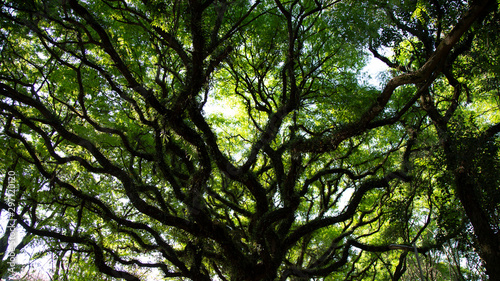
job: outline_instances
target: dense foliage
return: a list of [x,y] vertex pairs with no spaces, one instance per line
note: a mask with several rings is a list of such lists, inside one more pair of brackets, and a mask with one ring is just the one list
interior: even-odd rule
[[[500,280],[500,178],[499,43],[500,19],[497,0],[414,0],[355,1],[347,0],[244,1],[209,0],[171,1],[149,0],[29,0],[0,2],[0,125],[3,185],[0,204],[4,234],[0,239],[1,273],[9,275],[8,248],[17,254],[29,248],[37,249],[33,259],[50,257],[55,265],[50,272],[52,280],[305,280],[482,280]],[[374,87],[362,71],[372,57],[384,62],[389,69]],[[7,215],[18,225],[17,232],[7,226]],[[12,235],[20,236],[13,246]]]

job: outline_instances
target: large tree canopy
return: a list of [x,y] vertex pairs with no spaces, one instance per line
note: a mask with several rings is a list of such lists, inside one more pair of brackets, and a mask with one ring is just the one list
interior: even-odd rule
[[[455,276],[458,280],[480,278],[481,272],[466,269],[462,257],[479,258],[488,277],[500,281],[499,119],[500,21],[495,0],[460,1],[456,0],[315,1],[135,0],[32,0],[0,2],[0,114],[3,187],[0,202],[3,216],[7,213],[26,231],[17,253],[31,241],[45,245],[39,256],[52,252],[57,263],[52,280],[88,280],[92,276],[130,280],[149,278],[191,280],[414,280],[424,275],[433,280]],[[380,87],[370,86],[361,71],[371,56],[380,60],[390,68]],[[2,275],[6,269],[6,254],[11,228],[1,237]],[[8,197],[10,182],[15,173],[17,186],[15,196]],[[441,260],[448,256],[447,267],[431,259]]]

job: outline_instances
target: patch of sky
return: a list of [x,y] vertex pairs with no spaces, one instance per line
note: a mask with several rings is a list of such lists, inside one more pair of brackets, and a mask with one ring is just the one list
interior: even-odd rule
[[372,86],[379,90],[382,90],[384,83],[384,75],[389,68],[385,63],[374,57],[371,57],[368,62],[366,66],[361,70],[363,78],[367,79],[365,82],[370,86]]

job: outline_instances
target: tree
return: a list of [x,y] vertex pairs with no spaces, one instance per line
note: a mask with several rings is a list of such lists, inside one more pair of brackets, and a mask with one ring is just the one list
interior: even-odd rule
[[[499,129],[496,113],[497,109],[495,98],[498,93],[491,89],[488,84],[497,84],[496,72],[498,65],[495,60],[497,48],[485,49],[485,41],[497,41],[496,36],[492,36],[491,31],[498,30],[497,21],[498,15],[483,13],[478,21],[464,37],[447,60],[443,61],[442,78],[430,88],[424,87],[420,97],[420,103],[433,123],[444,154],[442,164],[447,169],[448,177],[447,183],[454,186],[454,192],[474,230],[475,241],[479,254],[485,263],[487,273],[494,280],[500,278],[498,268],[500,249],[498,230],[499,226],[498,183],[497,170],[498,152],[496,135]],[[426,5],[420,4],[412,15],[394,17],[397,26],[407,27],[406,31],[415,36],[410,49],[404,46],[398,53],[398,61],[394,63],[382,57],[389,65],[404,72],[416,67],[419,68],[432,51],[443,28],[442,22],[446,22],[445,9],[437,0]],[[416,15],[422,27],[412,29],[407,23],[408,19]],[[490,3],[489,11],[496,10],[497,3]],[[471,103],[473,98],[476,102],[469,108],[459,106]],[[438,37],[430,36],[432,29],[437,31]],[[432,24],[433,13],[438,25]],[[484,116],[483,112],[491,111],[490,116]],[[479,71],[473,71],[474,65],[478,65]],[[483,55],[490,52],[491,57]],[[431,28],[422,28],[426,24]],[[373,51],[376,56],[381,56]]]
[[[27,178],[43,178],[17,197],[20,211],[13,215],[27,232],[45,240],[48,252],[57,254],[58,268],[53,277],[76,266],[82,271],[97,271],[114,278],[140,281],[138,269],[157,269],[164,278],[185,278],[193,280],[306,280],[323,277],[330,280],[374,278],[398,280],[406,272],[409,250],[397,251],[392,244],[416,245],[419,254],[439,249],[457,233],[433,237],[439,228],[435,189],[430,188],[439,173],[423,166],[435,150],[444,151],[448,171],[453,172],[456,166],[442,131],[448,128],[462,98],[459,83],[455,75],[456,62],[464,60],[475,43],[482,53],[489,48],[477,31],[495,11],[496,1],[429,1],[363,1],[172,1],[33,1],[5,2],[1,9],[0,119],[3,127],[2,137],[10,141],[9,151],[19,159],[14,169]],[[360,73],[369,51],[395,70],[381,91],[360,82]],[[481,245],[485,243],[474,220],[477,209],[469,212],[458,182],[455,189]],[[471,162],[498,158],[498,152],[484,143]],[[498,279],[487,254],[480,251],[491,279]],[[486,132],[494,145],[497,123]],[[395,51],[392,58],[379,53],[385,46]],[[493,69],[486,63],[476,78]]]
[[[493,30],[498,30],[498,15],[483,13],[450,56],[443,64],[443,82],[436,83],[430,88],[424,88],[420,96],[420,103],[435,127],[436,134],[443,149],[444,166],[449,174],[448,182],[454,186],[454,192],[474,229],[475,241],[479,249],[478,253],[485,263],[486,271],[492,280],[500,279],[500,272],[497,266],[500,262],[499,210],[500,210],[498,190],[498,142],[496,136],[500,130],[497,113],[497,100],[498,91],[492,91],[486,84],[498,81],[496,72],[498,65],[494,60],[484,57],[485,45],[478,42],[498,39],[489,33]],[[417,32],[410,30],[418,39],[419,46],[413,48],[409,64],[420,66],[419,54],[425,58],[434,41],[427,30],[418,29]],[[438,19],[442,19],[442,6],[435,2]],[[472,69],[475,64],[479,65],[481,73],[478,78]],[[472,103],[472,98],[476,101],[472,108],[460,107],[460,104]],[[490,3],[488,10],[497,10],[497,3]],[[474,84],[486,85],[485,87],[477,86],[478,90],[473,90]],[[495,54],[498,48],[487,49]],[[486,116],[482,113],[490,111],[492,115]],[[408,56],[401,55],[401,59],[408,60]],[[399,69],[404,69],[403,64],[398,64]],[[454,94],[446,96],[446,92]]]

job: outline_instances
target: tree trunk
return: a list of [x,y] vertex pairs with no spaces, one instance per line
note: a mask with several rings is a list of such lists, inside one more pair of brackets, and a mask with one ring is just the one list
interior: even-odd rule
[[479,254],[484,262],[487,274],[491,280],[500,280],[500,235],[493,230],[488,217],[481,205],[482,205],[477,195],[478,189],[471,181],[469,172],[470,170],[460,165],[455,171],[456,191],[459,199],[465,211],[468,218],[472,224],[479,248]]

